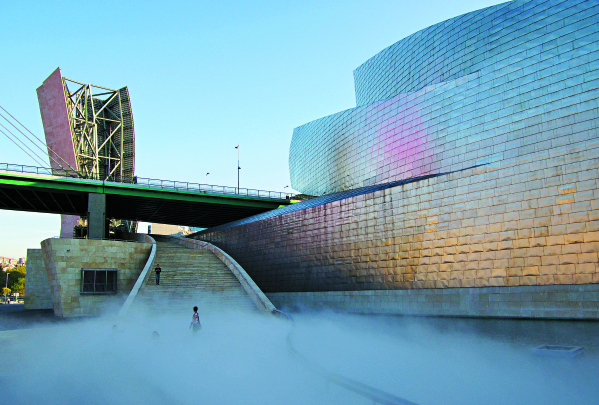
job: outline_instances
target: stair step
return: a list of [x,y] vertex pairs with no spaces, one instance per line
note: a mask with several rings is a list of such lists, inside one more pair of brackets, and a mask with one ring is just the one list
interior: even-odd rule
[[136,302],[149,308],[156,313],[164,314],[164,311],[190,310],[190,301],[197,301],[197,305],[202,306],[203,310],[240,309],[257,309],[255,305],[236,277],[212,251],[191,249],[175,244],[164,242],[157,242],[157,251],[154,263],[161,263],[161,276],[160,285],[155,285],[155,273],[152,271],[139,293]]

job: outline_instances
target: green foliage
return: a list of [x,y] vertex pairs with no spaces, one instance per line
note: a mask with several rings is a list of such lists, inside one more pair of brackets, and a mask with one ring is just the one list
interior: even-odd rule
[[2,287],[2,295],[7,295],[11,293],[11,289],[9,288]]
[[18,277],[25,277],[26,271],[26,267],[24,266],[17,266],[10,270],[10,272],[19,273],[21,276]]
[[[18,292],[22,296],[24,293],[26,266],[19,266],[7,270],[8,272],[8,288],[14,292]],[[6,274],[1,272],[1,276],[3,276],[3,279],[0,278],[0,285],[6,285]]]
[[25,278],[23,277],[19,278],[18,278],[17,282],[12,285],[12,290],[15,292],[19,293],[19,295],[23,296],[25,291]]

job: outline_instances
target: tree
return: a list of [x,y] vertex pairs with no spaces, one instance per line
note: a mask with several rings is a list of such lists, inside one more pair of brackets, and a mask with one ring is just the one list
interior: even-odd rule
[[11,289],[10,288],[2,287],[2,295],[5,296],[10,294],[11,293]]
[[8,270],[8,288],[13,291],[17,292],[21,295],[24,295],[24,290],[26,270],[26,266],[19,266]]
[[23,296],[25,291],[25,279],[26,278],[22,277],[18,279],[17,282],[12,285],[12,290],[18,293],[19,293],[19,295]]

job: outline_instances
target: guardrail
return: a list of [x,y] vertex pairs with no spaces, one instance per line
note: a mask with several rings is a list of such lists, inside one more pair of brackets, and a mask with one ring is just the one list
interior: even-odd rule
[[[281,192],[213,185],[178,181],[156,179],[140,177],[135,177],[133,184],[139,187],[145,187],[151,189],[157,189],[183,191],[202,194],[212,194],[249,197],[256,198],[271,199],[288,200],[292,198],[295,194]],[[0,171],[17,173],[66,178],[72,178],[84,180],[99,180],[88,176],[83,176],[79,173],[75,171],[63,169],[45,168],[41,167],[4,163],[0,163]],[[108,180],[103,181],[114,183],[120,183]]]

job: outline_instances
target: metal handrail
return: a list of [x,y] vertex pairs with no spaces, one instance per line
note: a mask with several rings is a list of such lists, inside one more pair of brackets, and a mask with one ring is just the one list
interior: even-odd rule
[[[135,177],[132,185],[154,189],[184,191],[202,194],[214,194],[269,199],[289,200],[296,194],[281,192],[253,189],[185,182],[180,181],[156,179],[140,177]],[[70,170],[50,168],[4,163],[0,163],[0,171],[30,174],[57,177],[74,178],[84,180],[98,180]],[[103,180],[112,183],[119,183],[111,180]],[[121,184],[130,184],[128,183],[120,183]]]
[[313,372],[324,378],[328,383],[332,383],[369,399],[375,403],[387,405],[417,405],[416,403],[409,401],[357,381],[326,370],[308,359],[297,351],[293,345],[292,336],[295,327],[295,323],[292,317],[286,313],[275,308],[272,312],[276,316],[281,317],[291,322],[292,326],[287,336],[287,344],[290,354]]

